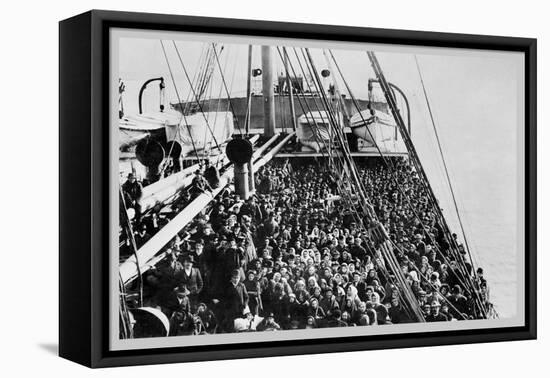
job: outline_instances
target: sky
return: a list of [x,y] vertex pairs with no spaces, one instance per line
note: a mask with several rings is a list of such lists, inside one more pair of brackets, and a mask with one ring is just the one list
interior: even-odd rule
[[[468,240],[479,263],[484,266],[488,277],[493,276],[495,301],[499,303],[501,313],[512,316],[516,309],[518,238],[517,230],[518,132],[523,98],[517,96],[521,86],[521,57],[514,53],[478,51],[463,52],[456,49],[389,48],[383,47],[374,49],[387,80],[399,86],[405,93],[411,105],[412,138],[431,183],[452,228],[458,232],[457,217],[453,210],[449,188],[445,180],[442,164],[415,60],[416,55],[424,82],[465,227]],[[119,76],[126,82],[125,109],[127,113],[137,112],[137,94],[142,83],[149,78],[163,76],[167,82],[166,94],[168,102],[178,102],[168,67],[169,62],[181,98],[188,97],[189,87],[171,39],[163,39],[167,60],[158,38],[121,38],[119,46]],[[219,56],[232,97],[244,96],[246,91],[247,57],[248,46],[246,38],[236,43],[210,37],[206,43],[202,37],[179,33],[175,42],[190,76],[196,72],[201,52],[209,43],[223,41],[224,50]],[[368,47],[355,44],[347,48],[341,44],[331,49],[355,96],[366,99],[368,79],[375,77],[366,53]],[[325,45],[319,43],[311,45],[311,52],[318,70],[328,68],[322,49]],[[145,95],[144,108],[156,108],[159,102],[157,89],[149,89]],[[213,79],[212,97],[218,97],[222,84],[217,69]],[[261,68],[260,46],[254,45],[252,67]],[[278,53],[274,51],[275,72],[283,72],[283,66]],[[292,64],[297,67],[293,52],[289,50]],[[344,86],[338,81],[341,91],[345,93]],[[338,77],[335,72],[331,72],[331,78]],[[309,46],[307,41],[300,45]]]

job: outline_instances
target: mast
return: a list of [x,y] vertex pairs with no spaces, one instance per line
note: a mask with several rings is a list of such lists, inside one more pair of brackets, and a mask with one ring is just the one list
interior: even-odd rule
[[247,114],[248,112],[247,118],[246,116],[247,121],[245,125],[245,131],[247,135],[249,134],[250,126],[250,120],[251,98],[251,86],[252,64],[252,56],[253,46],[249,44],[248,51],[247,78]]
[[264,107],[264,136],[269,137],[273,136],[275,133],[275,108],[274,97],[273,78],[272,55],[272,46],[262,46],[261,50],[262,54],[262,83]]
[[289,101],[290,111],[292,123],[293,131],[296,132],[297,127],[297,123],[295,111],[293,92],[293,87],[291,78],[289,74],[288,65],[288,57],[285,53],[284,57],[284,61],[283,61],[285,69],[287,86],[289,93]]
[[[251,106],[252,98],[251,87],[252,65],[252,60],[253,46],[249,44],[248,51],[247,79],[247,111],[245,129],[246,135],[248,135],[250,130],[251,112]],[[247,165],[248,171],[248,189],[250,194],[255,194],[255,185],[254,172],[252,168],[252,163],[250,160]]]

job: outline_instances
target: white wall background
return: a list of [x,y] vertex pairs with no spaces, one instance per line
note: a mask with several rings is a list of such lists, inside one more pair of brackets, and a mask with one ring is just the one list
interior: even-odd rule
[[[1,80],[2,138],[0,157],[2,176],[0,187],[2,231],[0,235],[2,254],[0,332],[2,362],[0,368],[4,377],[50,375],[73,377],[96,376],[184,376],[262,377],[300,375],[330,377],[375,375],[380,376],[481,377],[544,376],[550,336],[545,319],[549,301],[543,299],[550,281],[544,269],[548,264],[546,253],[549,241],[543,237],[548,226],[549,202],[544,195],[550,190],[545,165],[550,159],[545,143],[550,143],[544,115],[549,83],[547,51],[550,47],[550,30],[547,19],[548,11],[542,1],[480,1],[464,0],[451,2],[419,0],[309,2],[292,0],[260,1],[241,0],[175,1],[151,0],[46,2],[17,0],[3,3],[1,30]],[[539,341],[534,341],[306,356],[123,368],[92,371],[57,357],[58,173],[58,21],[91,8],[331,24],[419,30],[535,37],[539,39],[539,156],[539,241]]]

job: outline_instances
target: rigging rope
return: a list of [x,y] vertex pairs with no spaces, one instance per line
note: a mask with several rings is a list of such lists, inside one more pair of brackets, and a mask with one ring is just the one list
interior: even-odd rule
[[471,263],[473,264],[473,259],[470,250],[469,244],[467,239],[465,230],[459,209],[449,172],[439,136],[433,114],[431,106],[426,89],[424,82],[423,77],[417,56],[414,55],[415,62],[421,83],[425,100],[426,100],[427,108],[430,116],[431,122],[436,139],[438,148],[449,188],[452,198],[454,206],[461,229],[467,252],[468,252]]
[[396,256],[393,252],[389,241],[389,237],[381,224],[378,220],[373,208],[365,194],[365,189],[358,173],[357,168],[351,156],[350,150],[342,130],[334,116],[334,110],[330,104],[322,87],[322,83],[308,48],[301,52],[308,63],[309,59],[308,69],[317,87],[321,89],[320,93],[331,124],[336,132],[336,136],[341,148],[344,162],[344,167],[349,171],[350,179],[348,182],[354,186],[356,193],[360,199],[360,205],[363,209],[363,213],[371,223],[371,225],[377,224],[373,229],[371,226],[371,232],[375,232],[379,241],[379,248],[385,259],[394,272],[395,279],[399,282],[403,297],[407,299],[403,303],[415,316],[418,321],[425,321],[423,315],[416,304],[418,304],[409,286],[406,284],[404,275],[400,269]]
[[[401,187],[401,186],[395,175],[397,171],[392,161],[392,160],[386,158],[379,147],[371,131],[367,127],[366,129],[370,136],[385,166],[390,170],[391,176],[398,189],[406,201],[409,208],[414,213],[415,219],[419,222],[430,241],[439,252],[442,257],[446,260],[446,257],[439,247],[435,240],[431,236],[429,230],[430,230],[425,224],[408,197]],[[366,126],[367,122],[365,119],[353,93],[342,72],[331,50],[329,50],[332,59],[344,84],[361,119]],[[464,287],[468,287],[462,279],[462,278],[466,279],[463,272],[459,270],[461,278],[460,281]],[[451,266],[451,270],[454,271],[454,270]],[[369,95],[369,102],[371,99]]]
[[[314,115],[308,103],[304,93],[297,92],[296,95],[298,102],[307,123],[312,126],[313,135],[319,147],[323,146],[318,125]],[[285,64],[285,73],[290,76],[289,69],[289,66],[294,76],[297,77],[296,71],[290,61],[285,47],[283,47],[284,58],[278,46],[277,49],[278,53],[282,61],[288,61],[288,68]],[[328,156],[326,156],[324,150],[320,147],[319,151],[324,158],[328,158],[330,164],[330,161],[335,168],[337,164],[332,154],[330,150],[328,150]],[[334,179],[341,191],[341,193],[345,193],[345,195],[349,195],[349,192],[341,188],[342,184],[342,180],[339,180],[339,177],[334,177],[333,173],[331,170],[330,174]],[[343,167],[340,165],[338,171],[343,171]],[[319,109],[314,97],[314,101],[319,113]],[[351,199],[345,196],[345,200],[351,201]],[[320,112],[321,121],[324,122],[324,120]],[[307,84],[311,93],[312,92],[308,82]],[[303,67],[302,69],[302,74],[304,74]],[[302,102],[302,100],[305,104],[305,108]],[[361,222],[362,224],[362,220],[358,219]]]
[[[311,110],[304,94],[302,92],[302,96],[308,108],[308,113],[304,112],[306,120],[311,128],[312,124],[309,119],[310,116],[313,121],[313,126],[312,128],[313,134],[319,147],[319,150],[324,158],[325,154],[322,147],[324,143],[321,139],[322,137],[320,130],[319,125],[315,119],[315,113]],[[311,93],[314,105],[320,118],[322,123],[330,127],[330,121],[326,120],[319,106],[314,94],[319,92],[317,87],[312,90],[310,83],[306,79],[306,84],[310,93]],[[329,157],[329,161],[335,168],[337,165],[331,147],[333,141],[329,140],[327,151],[326,151]],[[341,157],[337,155],[338,163],[338,171],[346,173]],[[304,78],[306,75],[305,71],[297,54],[296,49],[293,49],[303,76]],[[288,63],[293,71],[295,77],[297,76],[293,66],[287,53],[286,48],[282,48],[285,53]],[[340,182],[336,176],[335,181],[340,184]],[[299,93],[296,94],[299,100]],[[348,193],[346,190],[346,196]]]
[[138,250],[134,235],[133,228],[130,220],[128,214],[126,203],[122,186],[119,186],[119,217],[122,218],[121,223],[126,233],[129,242],[131,246],[133,255],[135,256],[137,269],[138,274],[139,278],[138,282],[139,286],[139,307],[143,307],[143,290],[144,284],[140,265],[139,261]]
[[122,277],[119,271],[119,311],[120,321],[122,324],[121,331],[123,339],[133,339],[133,329],[130,318],[130,315],[126,301],[127,293],[126,295],[126,290],[122,281]]
[[[354,200],[352,196],[350,187],[343,187],[343,182],[350,182],[351,178],[348,173],[348,170],[344,168],[341,156],[338,156],[339,162],[339,170],[343,176],[348,176],[347,180],[343,177],[336,177],[335,180],[339,192],[343,195],[342,199],[348,208],[351,210],[354,217],[359,224],[363,225],[363,220],[357,211],[356,207],[353,204]],[[319,146],[321,147],[318,125],[303,93],[301,93],[302,97],[300,97],[300,93],[296,93],[297,95],[298,102],[308,124],[315,124],[312,128],[314,132],[313,134]],[[283,62],[287,62],[293,72],[294,76],[297,76],[293,66],[284,47],[283,50],[286,55],[284,59],[278,47],[277,49],[280,57]],[[335,168],[337,164],[330,148],[327,150],[329,162],[331,162]],[[313,98],[315,106],[316,106],[322,122],[325,122],[323,114],[322,114],[315,98]],[[295,50],[295,53],[303,75],[306,75]],[[413,309],[408,306],[403,307],[410,316]],[[392,279],[384,268],[383,272],[389,281]],[[302,99],[303,99],[310,112],[306,112],[302,103]],[[306,83],[311,94],[316,93],[311,90],[309,82]],[[325,157],[325,151],[320,147],[320,151],[323,157]],[[285,65],[285,71],[288,77],[289,73],[287,65]],[[403,301],[403,294],[398,291],[399,296]],[[334,170],[330,171],[330,175],[333,175]],[[319,92],[317,86],[315,92]],[[312,117],[312,123],[309,117]],[[329,146],[332,141],[331,139]]]
[[[199,79],[202,74],[201,68],[205,65],[203,62],[206,58],[207,49],[203,46],[201,53],[198,60],[197,59],[196,67],[195,71],[193,75],[193,79],[194,87],[198,86]],[[180,110],[188,114],[192,113],[190,108],[191,106],[190,100],[192,93],[192,88],[190,87],[187,93],[185,103],[179,105]]]
[[421,176],[421,182],[425,187],[433,206],[438,212],[438,216],[451,245],[455,247],[456,251],[457,262],[459,262],[459,268],[463,263],[464,275],[467,277],[466,282],[470,284],[470,289],[482,313],[486,313],[483,302],[480,297],[476,289],[471,276],[466,267],[466,263],[461,257],[457,242],[452,236],[449,227],[436,199],[435,195],[420,161],[414,145],[405,127],[401,115],[397,109],[394,98],[377,59],[374,53],[367,51],[367,55],[376,74],[380,85],[381,86],[393,116],[397,123],[401,132],[402,137],[410,154],[412,161],[417,171]]
[[[340,69],[338,64],[335,59],[331,51],[330,53],[332,58],[337,67],[338,71],[352,98],[354,104],[358,111],[360,116],[365,124],[367,124],[356,101],[351,90]],[[429,238],[431,239],[431,235],[429,234],[428,229],[416,212],[416,210],[412,206],[410,202],[397,181],[396,177],[394,177],[392,172],[392,177],[395,181],[399,190],[402,194],[407,200],[409,206],[416,217]],[[375,139],[373,139],[375,146],[387,167],[390,168],[391,163],[392,171],[396,171],[391,160],[389,161],[385,158],[377,144]],[[468,285],[465,285],[461,278],[457,277],[464,287],[468,287]],[[439,249],[437,244],[432,239],[432,242],[437,249]],[[441,256],[446,260],[446,256],[440,251]],[[372,134],[367,127],[367,131],[371,134],[371,138],[373,138]],[[465,276],[463,272],[460,271],[458,272]],[[451,270],[454,271],[454,270],[451,266]]]
[[184,63],[178,48],[174,40],[172,40],[173,45],[177,54],[179,60],[185,75],[191,88],[200,111],[205,121],[207,127],[210,132],[213,139],[218,150],[222,153],[222,150],[218,143],[216,138],[209,124],[208,119],[203,109],[199,98],[196,93]]
[[[331,126],[330,119],[325,120],[325,116],[321,110],[323,108],[317,102],[315,95],[315,93],[320,93],[321,89],[318,88],[315,82],[312,83],[315,87],[313,91],[310,84],[309,80],[305,80],[306,84],[311,95],[316,109],[319,116],[321,120],[322,124],[326,124],[330,128]],[[311,129],[316,131],[315,136],[321,152],[323,150],[323,146],[319,140],[322,136],[320,133],[318,124],[315,120],[315,116],[313,112],[309,111],[314,121],[314,128]],[[293,48],[294,53],[298,64],[302,73],[303,77],[306,77],[306,73],[303,67],[300,59],[295,48]],[[331,149],[333,141],[332,139],[329,139],[329,143],[327,143],[327,152],[331,158],[334,164],[334,160]],[[286,56],[291,67],[292,65],[288,56]],[[308,65],[308,70],[311,75],[311,72]],[[307,67],[307,58],[305,63]],[[340,162],[341,164],[341,158],[339,155]],[[343,165],[341,167],[343,170]],[[325,113],[328,115],[328,112]],[[284,51],[286,52],[286,48]],[[319,136],[318,138],[317,133]]]
[[236,124],[240,134],[243,135],[243,133],[240,127],[238,120],[235,115],[236,113],[233,107],[229,90],[228,90],[224,75],[221,66],[217,52],[214,49],[214,54],[221,77],[223,85],[226,91],[227,96],[234,118]]
[[[176,94],[179,103],[181,103],[181,98],[178,89],[168,57],[165,48],[164,44],[162,40],[160,40],[161,47],[166,61],[169,72]],[[186,115],[182,111],[182,116],[180,117],[180,121],[177,126],[177,131],[181,139],[181,137],[179,128],[179,124],[183,118],[183,120],[186,126],[191,139],[192,146],[197,159],[199,159],[199,157],[195,144],[194,140],[191,134],[190,127],[187,121]],[[171,152],[174,144],[173,142],[170,151]]]

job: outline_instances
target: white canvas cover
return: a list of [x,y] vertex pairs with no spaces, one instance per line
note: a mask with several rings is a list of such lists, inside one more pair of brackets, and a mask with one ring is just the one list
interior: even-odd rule
[[178,123],[174,124],[167,124],[166,131],[167,142],[175,140],[179,143],[184,154],[193,150],[193,141],[196,149],[216,148],[216,142],[220,144],[228,140],[232,135],[234,131],[233,115],[232,112],[205,112],[188,115]]
[[350,120],[350,127],[356,136],[374,145],[375,143],[379,144],[386,141],[394,140],[395,138],[397,126],[392,116],[384,112],[379,111],[375,111],[373,116],[370,110],[364,110],[353,115]]
[[[298,118],[297,135],[298,140],[304,145],[318,152],[325,148],[330,139],[330,128],[329,117],[326,111],[313,111],[302,115]],[[339,125],[343,125],[342,118],[339,114],[338,119]]]

